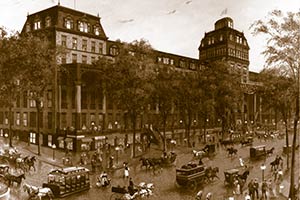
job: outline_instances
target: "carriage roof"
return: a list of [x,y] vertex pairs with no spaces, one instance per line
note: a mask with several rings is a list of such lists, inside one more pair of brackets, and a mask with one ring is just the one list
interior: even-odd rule
[[259,146],[254,146],[249,149],[262,149],[266,147],[266,145],[257,145]]
[[76,167],[70,167],[58,169],[55,169],[49,172],[48,174],[65,174],[65,175],[69,174],[78,173],[85,172],[89,172],[89,169],[85,168],[86,167],[82,167],[78,166],[80,167],[74,166]]
[[224,173],[233,174],[240,172],[239,171],[239,170],[235,168],[233,169],[229,169],[225,171],[224,172]]

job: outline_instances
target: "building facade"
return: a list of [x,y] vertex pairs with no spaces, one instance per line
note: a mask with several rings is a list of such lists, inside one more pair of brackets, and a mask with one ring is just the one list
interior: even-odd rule
[[[58,148],[76,151],[95,149],[102,145],[108,138],[102,134],[123,130],[128,125],[123,114],[104,93],[103,84],[99,78],[99,70],[92,63],[102,56],[106,56],[112,59],[117,56],[121,44],[116,41],[110,41],[106,35],[99,16],[95,16],[59,5],[28,15],[21,34],[32,33],[45,33],[53,45],[65,47],[66,51],[58,60],[58,64],[67,69],[69,73],[58,72],[51,86],[46,90],[40,120],[42,137],[39,142],[45,146],[51,146],[55,143]],[[243,33],[233,29],[233,21],[229,18],[224,18],[216,22],[214,31],[205,34],[199,48],[199,59],[192,58],[159,51],[155,51],[155,61],[166,66],[174,66],[178,70],[184,71],[197,70],[203,61],[218,60],[226,60],[232,66],[240,70],[242,84],[250,85],[248,73],[249,59],[249,46]],[[29,91],[20,95],[13,111],[13,133],[20,139],[37,145],[36,124],[37,126],[35,101],[27,99]],[[8,129],[8,111],[1,109],[0,114],[0,135],[7,137]],[[243,113],[248,113],[243,120],[254,120],[257,105],[249,103],[250,104],[245,107]],[[141,115],[137,123],[137,129],[142,128],[144,124],[151,124],[153,119],[149,116],[145,118]],[[245,102],[249,100],[250,96],[245,95]],[[153,107],[153,112],[157,109]]]

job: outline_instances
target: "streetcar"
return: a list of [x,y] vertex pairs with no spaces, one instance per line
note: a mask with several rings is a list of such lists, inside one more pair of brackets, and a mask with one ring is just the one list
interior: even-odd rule
[[189,165],[185,165],[180,168],[176,169],[176,182],[179,186],[186,187],[189,189],[194,190],[200,184],[204,183],[207,179],[206,172],[205,174],[206,167],[203,165],[193,165],[187,164]]
[[49,172],[48,175],[48,181],[47,183],[43,183],[43,187],[47,187],[51,189],[53,193],[54,197],[63,197],[71,195],[82,191],[89,190],[90,188],[89,170],[87,168],[74,166],[75,167],[69,167],[60,169],[56,169]]

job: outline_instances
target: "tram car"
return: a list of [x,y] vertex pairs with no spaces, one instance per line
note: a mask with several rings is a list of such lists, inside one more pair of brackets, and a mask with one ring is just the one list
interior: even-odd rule
[[176,169],[176,184],[182,187],[186,187],[191,190],[197,189],[196,188],[197,186],[205,182],[207,178],[205,172],[206,167],[203,165],[198,165],[194,164],[194,166],[193,166],[189,164],[187,165],[185,165],[180,168]]
[[75,167],[70,167],[59,169],[55,169],[49,172],[48,175],[48,181],[47,183],[43,183],[43,187],[47,187],[51,189],[53,193],[54,197],[63,197],[71,195],[82,191],[89,190],[90,188],[89,170],[87,168],[74,166]]
[[262,158],[265,158],[267,155],[266,146],[264,145],[260,145],[258,146],[254,146],[250,148],[250,159],[253,161],[258,160]]

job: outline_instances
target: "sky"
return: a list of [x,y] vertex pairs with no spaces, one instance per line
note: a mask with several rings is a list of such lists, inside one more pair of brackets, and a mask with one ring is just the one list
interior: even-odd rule
[[264,49],[267,40],[261,36],[253,36],[249,28],[256,20],[263,19],[267,16],[269,12],[275,9],[279,9],[286,12],[288,11],[295,12],[299,11],[300,5],[300,0],[5,0],[0,0],[0,26],[5,26],[8,30],[21,31],[28,15],[56,5],[59,1],[62,6],[67,7],[101,17],[101,23],[107,36],[111,40],[119,39],[125,42],[129,42],[142,39],[148,40],[154,49],[161,51],[194,58],[199,58],[198,48],[201,40],[206,32],[214,30],[214,23],[218,20],[224,17],[231,17],[234,21],[234,28],[244,33],[250,47],[249,60],[250,58],[250,71],[258,72],[264,68],[265,60],[261,53]]

